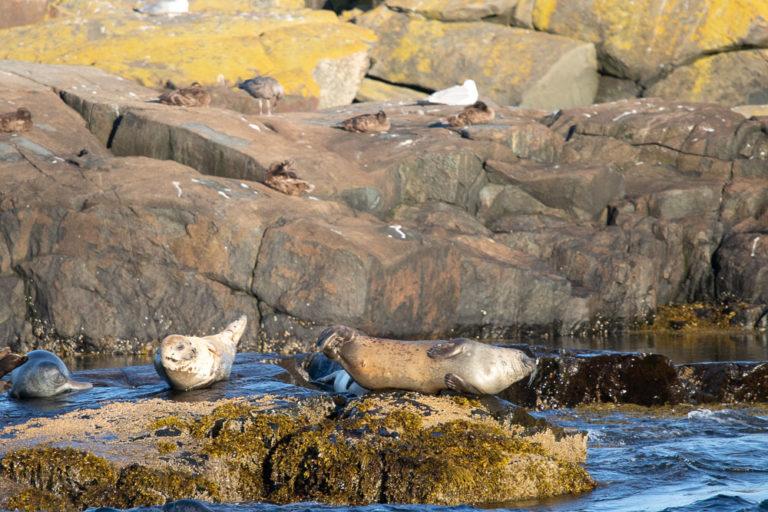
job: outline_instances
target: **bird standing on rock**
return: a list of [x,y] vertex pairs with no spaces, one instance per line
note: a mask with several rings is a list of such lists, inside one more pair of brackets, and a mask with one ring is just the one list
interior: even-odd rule
[[263,116],[263,111],[262,100],[266,100],[267,104],[267,115],[271,117],[271,110],[272,102],[276,103],[285,96],[284,89],[276,79],[266,76],[258,76],[243,82],[238,81],[237,86],[259,101],[259,113]]
[[448,118],[448,124],[453,127],[462,127],[470,125],[486,123],[489,122],[495,118],[495,111],[485,103],[481,101],[477,101],[473,105],[466,107],[460,112]]
[[211,101],[211,95],[197,82],[193,82],[190,87],[172,90],[162,94],[159,98],[160,103],[176,106],[193,107],[206,107],[210,105]]
[[346,120],[341,123],[341,128],[350,132],[363,133],[383,133],[389,131],[391,126],[386,114],[382,109],[377,114],[364,114],[353,117]]
[[287,195],[294,196],[299,196],[306,192],[310,192],[314,189],[313,185],[304,180],[300,179],[292,169],[295,164],[294,160],[285,160],[285,161],[274,163],[269,167],[265,181],[267,186]]
[[27,131],[31,129],[33,125],[31,112],[27,109],[22,107],[13,112],[0,114],[0,132],[9,133],[13,133]]

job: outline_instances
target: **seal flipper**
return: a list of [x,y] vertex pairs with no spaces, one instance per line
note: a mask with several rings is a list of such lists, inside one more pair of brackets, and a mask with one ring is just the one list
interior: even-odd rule
[[88,382],[76,381],[69,378],[65,384],[65,391],[73,391],[71,392],[88,390],[93,388],[93,384]]
[[453,373],[447,373],[445,376],[445,383],[448,388],[454,391],[471,394],[479,395],[483,395],[478,389],[464,381],[461,377]]
[[431,347],[427,352],[428,357],[435,359],[446,359],[457,356],[463,352],[467,340],[463,339],[455,339],[438,343]]

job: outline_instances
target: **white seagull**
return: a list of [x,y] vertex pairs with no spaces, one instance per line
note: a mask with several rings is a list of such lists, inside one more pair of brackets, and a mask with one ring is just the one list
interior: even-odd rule
[[472,105],[477,101],[479,96],[476,84],[474,80],[468,79],[462,85],[458,85],[434,92],[426,99],[430,103],[463,106]]
[[133,10],[142,14],[155,15],[176,14],[187,13],[189,10],[189,0],[158,0],[156,1],[146,1],[142,7],[136,8]]

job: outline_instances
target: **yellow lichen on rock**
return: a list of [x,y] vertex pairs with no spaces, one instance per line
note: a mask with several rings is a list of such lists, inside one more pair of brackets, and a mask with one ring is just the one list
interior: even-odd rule
[[533,25],[538,29],[600,44],[604,66],[613,73],[635,79],[646,80],[665,72],[668,68],[709,53],[741,46],[758,46],[767,43],[768,15],[768,2],[761,0],[637,0],[629,7],[621,0],[535,0],[532,15]]
[[[79,15],[64,16],[37,25],[0,31],[0,58],[46,63],[93,65],[137,81],[147,86],[159,86],[169,79],[181,85],[197,81],[203,84],[213,84],[222,78],[232,84],[239,78],[248,78],[256,74],[268,74],[279,80],[289,95],[321,98],[321,107],[351,102],[367,66],[366,54],[375,37],[370,31],[338,20],[331,11],[302,10],[289,13],[281,11],[237,15],[198,13],[169,17],[145,16],[129,11],[117,17],[108,11],[93,15],[84,22]],[[340,62],[341,67],[350,67],[345,76],[353,77],[345,90],[325,91],[314,75],[321,64],[330,60]]]

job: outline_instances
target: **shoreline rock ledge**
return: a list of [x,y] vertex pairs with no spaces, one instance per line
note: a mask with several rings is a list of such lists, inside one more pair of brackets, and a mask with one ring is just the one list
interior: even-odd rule
[[[188,403],[153,400],[110,404],[95,410],[81,410],[51,419],[35,419],[32,423],[3,428],[0,467],[0,507],[28,510],[80,510],[89,506],[128,507],[163,504],[183,497],[218,502],[265,501],[279,503],[314,501],[336,504],[403,503],[461,504],[469,498],[478,503],[507,502],[586,492],[596,485],[582,466],[586,458],[586,434],[557,428],[495,399],[474,400],[459,396],[430,397],[413,393],[394,392],[356,399],[337,406],[329,395],[317,395],[293,400],[283,397]],[[98,439],[94,440],[94,425],[98,426]]]
[[[751,329],[766,322],[768,247],[768,137],[764,123],[716,105],[640,99],[549,112],[499,106],[494,123],[455,131],[439,124],[458,108],[394,103],[358,104],[317,112],[297,112],[259,118],[220,108],[184,109],[150,102],[158,93],[94,68],[0,61],[0,110],[29,106],[35,125],[28,133],[0,135],[0,295],[0,344],[21,353],[36,346],[58,352],[135,352],[173,332],[210,334],[241,313],[252,319],[241,350],[305,352],[322,328],[332,324],[347,324],[374,336],[394,338],[513,337],[528,333],[563,334],[621,329],[647,320],[660,306],[676,303],[729,301],[750,314],[734,316],[734,327]],[[270,164],[292,159],[299,176],[316,187],[308,197],[289,197],[263,185]],[[335,128],[345,118],[384,109],[393,124],[388,134],[355,135]]]

